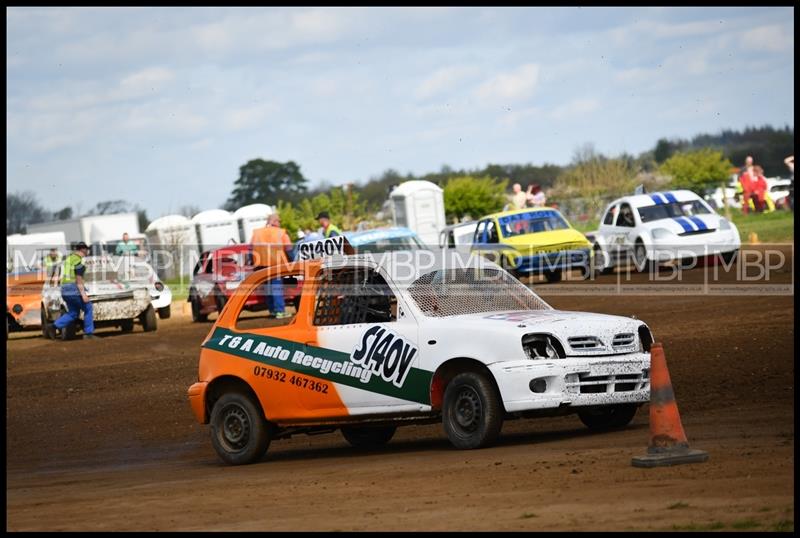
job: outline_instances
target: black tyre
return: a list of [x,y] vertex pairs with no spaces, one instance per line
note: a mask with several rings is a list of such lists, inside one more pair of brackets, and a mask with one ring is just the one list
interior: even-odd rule
[[726,264],[730,264],[735,260],[736,260],[739,253],[739,249],[736,249],[736,250],[724,253],[721,254],[723,262]]
[[142,325],[145,332],[149,332],[157,330],[157,319],[155,311],[151,303],[144,312],[139,315],[139,319]]
[[647,258],[647,251],[644,244],[641,240],[637,240],[634,247],[633,258],[634,256],[634,263],[637,270],[641,272],[649,272],[655,269],[655,263]]
[[593,254],[591,263],[592,273],[593,276],[600,275],[607,275],[613,273],[614,269],[610,262],[610,255],[603,250],[599,245],[595,245],[593,249]]
[[210,427],[212,444],[218,455],[223,461],[232,465],[248,464],[256,461],[264,455],[270,443],[268,424],[264,418],[259,407],[250,396],[236,392],[231,392],[222,396],[214,405],[210,419]]
[[161,319],[169,319],[171,315],[171,305],[167,305],[167,306],[159,308],[158,311],[158,317]]
[[63,341],[75,339],[76,337],[77,326],[76,322],[71,322],[61,330],[60,337]]
[[40,309],[40,320],[42,333],[45,338],[50,339],[52,338],[51,330],[50,332],[49,328],[48,323],[44,308],[43,309],[43,305]]
[[562,279],[562,270],[558,269],[553,271],[545,271],[544,275],[548,283],[559,283]]
[[227,302],[227,296],[219,288],[215,288],[214,293],[214,299],[217,310],[218,316],[222,312]]
[[396,426],[369,427],[367,426],[362,427],[356,426],[348,426],[340,428],[344,437],[352,446],[360,448],[375,448],[384,445],[390,441],[396,431]]
[[131,319],[121,320],[120,327],[123,333],[124,332],[130,332],[133,330],[134,326],[134,321]]
[[200,300],[196,295],[191,295],[192,322],[203,322],[207,321],[207,314],[200,314],[201,307]]
[[623,427],[629,424],[635,416],[638,408],[638,404],[622,404],[610,406],[589,408],[578,412],[579,419],[590,429],[600,431]]
[[503,409],[497,392],[492,382],[486,375],[473,372],[464,372],[454,377],[447,386],[444,394],[442,416],[444,429],[451,443],[458,449],[473,449],[488,446],[496,440],[502,427],[503,417]]

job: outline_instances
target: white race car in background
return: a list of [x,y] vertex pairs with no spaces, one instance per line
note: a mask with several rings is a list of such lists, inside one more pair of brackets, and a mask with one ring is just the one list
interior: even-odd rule
[[641,271],[650,263],[661,263],[721,255],[726,264],[732,260],[741,246],[739,231],[734,224],[715,212],[700,196],[688,190],[631,195],[616,200],[607,207],[598,231],[586,235],[593,242],[595,270],[604,271],[632,260]]
[[127,269],[127,278],[129,281],[147,285],[150,293],[151,303],[156,310],[160,319],[168,319],[171,315],[171,308],[172,296],[171,291],[168,286],[159,279],[157,274],[150,264],[139,258],[133,257],[127,266],[125,262],[120,266]]
[[[95,327],[117,326],[125,333],[133,330],[135,322],[139,322],[145,332],[157,330],[156,312],[151,302],[149,287],[146,283],[128,279],[125,271],[114,258],[104,255],[99,256],[87,256],[84,260],[85,267],[84,280],[86,292],[93,305],[93,319]],[[51,325],[67,308],[61,294],[61,271],[63,266],[58,266],[53,277],[47,279],[42,290],[42,322],[48,329],[44,334],[50,338],[57,337]],[[79,321],[71,324],[61,331],[61,338],[67,340],[73,338],[78,330],[83,330],[82,316]]]

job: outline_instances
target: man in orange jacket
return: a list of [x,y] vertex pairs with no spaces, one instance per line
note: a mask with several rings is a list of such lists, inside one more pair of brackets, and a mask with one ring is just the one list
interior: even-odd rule
[[[292,244],[287,232],[280,225],[280,218],[278,214],[274,213],[268,215],[266,227],[254,229],[251,241],[253,248],[254,263],[256,270],[288,262],[287,254],[292,250]],[[283,292],[283,281],[279,278],[269,281],[266,300],[267,306],[271,314],[279,319],[289,316],[285,312],[285,306]]]

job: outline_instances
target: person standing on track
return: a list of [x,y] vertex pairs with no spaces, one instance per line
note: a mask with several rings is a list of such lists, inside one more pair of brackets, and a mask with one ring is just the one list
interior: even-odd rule
[[[277,213],[273,213],[268,216],[266,226],[254,230],[251,239],[253,247],[254,266],[257,270],[280,264],[286,263],[293,247],[287,231],[280,226],[280,218]],[[283,283],[280,277],[267,282],[266,303],[271,315],[278,319],[288,317],[285,308],[283,289]]]
[[61,277],[61,295],[68,308],[67,312],[62,315],[55,321],[50,329],[51,338],[55,336],[55,330],[64,330],[69,324],[74,323],[78,320],[82,310],[84,314],[83,339],[94,339],[93,306],[85,290],[83,276],[85,272],[84,258],[88,255],[89,249],[85,242],[79,242],[76,246],[74,252],[70,253],[64,262]]

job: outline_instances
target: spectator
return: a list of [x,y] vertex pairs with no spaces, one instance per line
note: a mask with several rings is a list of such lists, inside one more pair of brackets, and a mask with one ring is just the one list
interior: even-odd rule
[[46,273],[48,277],[53,277],[56,269],[62,260],[61,255],[56,248],[51,248],[48,254],[45,258],[44,262]]
[[755,211],[758,212],[764,212],[765,205],[768,194],[767,195],[768,188],[766,180],[763,174],[762,166],[756,165],[753,168],[753,188]]
[[520,183],[515,183],[512,187],[513,194],[510,197],[511,205],[511,209],[521,209],[525,207],[527,202],[528,197],[527,193],[522,191]]
[[[250,241],[253,246],[254,265],[256,270],[287,262],[287,256],[291,256],[292,244],[287,232],[280,225],[280,216],[276,213],[272,213],[267,218],[266,226],[254,230]],[[267,282],[266,303],[271,315],[278,319],[288,317],[285,307],[282,278],[277,278]]]
[[115,250],[115,254],[119,256],[127,254],[131,254],[135,255],[138,253],[139,247],[137,243],[129,239],[129,235],[127,232],[122,235],[122,240],[116,244]]
[[327,238],[341,235],[341,230],[336,226],[331,223],[330,217],[328,211],[322,211],[317,215],[317,219],[322,227],[322,231],[324,238],[328,239]]
[[534,207],[544,207],[546,202],[546,197],[540,185],[537,184],[532,186],[531,193],[530,198],[529,196],[530,205]]
[[739,180],[742,190],[742,211],[746,216],[749,212],[750,203],[755,187],[755,180],[753,168],[753,157],[748,155],[745,161],[745,165],[740,170]]
[[794,159],[793,155],[789,155],[784,161],[790,172],[791,183],[789,187],[789,195],[787,196],[789,204],[789,208],[793,211],[793,190],[794,168]]

